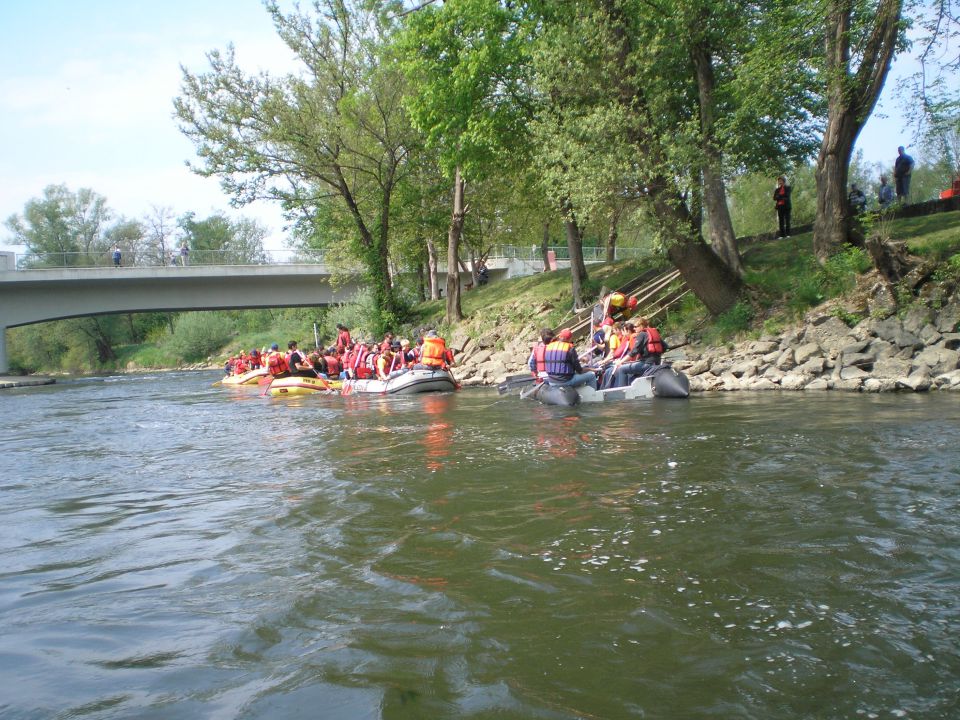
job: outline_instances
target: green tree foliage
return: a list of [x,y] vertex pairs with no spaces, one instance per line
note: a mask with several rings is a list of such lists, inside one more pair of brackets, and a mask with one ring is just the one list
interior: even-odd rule
[[453,209],[448,235],[446,320],[449,324],[462,318],[459,275],[459,248],[468,207],[463,199],[467,182],[481,181],[495,169],[502,179],[527,156],[527,123],[531,114],[527,28],[516,9],[522,6],[490,0],[451,0],[440,5],[425,6],[410,15],[398,45],[404,68],[414,88],[405,101],[416,126],[425,134],[427,145],[439,153],[440,167],[453,183]]
[[267,261],[266,253],[263,247],[263,242],[267,235],[267,230],[256,221],[246,218],[231,221],[224,213],[217,213],[198,221],[194,212],[187,212],[176,221],[181,231],[181,242],[186,243],[190,250],[190,262],[198,264],[261,264]]
[[[301,65],[298,73],[282,78],[245,74],[236,62],[232,48],[209,53],[210,71],[199,75],[183,70],[182,94],[174,103],[182,131],[195,142],[201,163],[193,169],[201,175],[219,177],[225,190],[240,204],[262,197],[279,201],[292,216],[310,219],[330,202],[342,205],[327,216],[351,220],[350,250],[361,263],[385,319],[396,311],[388,262],[392,195],[405,172],[411,133],[401,103],[405,83],[392,63],[380,63],[380,53],[392,27],[387,10],[396,8],[396,4],[353,0],[314,0],[311,11],[282,12],[275,1],[265,4],[277,31]],[[316,233],[306,232],[301,237],[317,238]]]
[[85,187],[73,193],[66,185],[50,185],[44,189],[42,198],[31,199],[25,205],[23,214],[10,216],[4,225],[13,233],[13,243],[26,245],[28,253],[27,263],[36,266],[48,265],[69,266],[105,264],[106,253],[109,249],[108,224],[112,218],[112,213],[107,207],[105,198]]

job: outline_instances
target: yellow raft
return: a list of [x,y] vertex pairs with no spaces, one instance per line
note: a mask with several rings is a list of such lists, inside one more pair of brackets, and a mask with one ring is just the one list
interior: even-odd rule
[[218,384],[230,386],[257,385],[261,379],[269,375],[268,368],[258,368],[260,369],[251,370],[240,375],[232,375],[222,379]]
[[340,380],[328,380],[321,378],[291,376],[272,380],[268,388],[268,392],[271,396],[275,397],[321,393],[339,394],[342,384]]

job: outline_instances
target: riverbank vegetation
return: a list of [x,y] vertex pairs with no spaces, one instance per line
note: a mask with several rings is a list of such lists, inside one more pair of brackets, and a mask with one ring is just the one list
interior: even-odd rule
[[[18,371],[55,373],[96,372],[220,365],[232,354],[294,339],[310,347],[316,336],[325,345],[334,339],[336,322],[352,328],[357,337],[376,338],[372,293],[365,293],[349,304],[331,307],[100,316],[47,323],[8,330],[8,349],[12,367]],[[724,344],[745,335],[778,331],[811,309],[854,293],[864,280],[876,274],[864,250],[852,246],[821,265],[813,260],[811,232],[794,237],[757,242],[743,251],[745,275],[753,293],[727,312],[715,317],[691,294],[657,320],[666,333],[689,335],[707,344]],[[571,319],[573,306],[568,269],[496,282],[464,293],[462,304],[470,334],[480,337],[500,327],[561,326]],[[901,288],[899,301],[903,312],[914,302],[936,302],[936,288],[948,293],[960,279],[960,211],[878,222],[893,241],[904,242],[914,256],[931,263],[926,284],[920,289]],[[650,269],[663,266],[663,260],[651,252],[647,257],[592,266],[585,292],[596,299],[604,289],[616,288]],[[462,326],[446,324],[446,305],[439,299],[413,305],[407,322],[392,328],[400,336],[414,337],[425,327],[436,328],[450,337]],[[843,304],[831,311],[847,321]]]

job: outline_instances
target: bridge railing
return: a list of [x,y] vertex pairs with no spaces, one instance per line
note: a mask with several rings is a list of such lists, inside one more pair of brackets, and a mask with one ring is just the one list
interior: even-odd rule
[[[140,253],[121,250],[120,267],[203,266],[309,264],[325,265],[325,253],[321,250],[307,252],[291,249],[273,249],[248,255],[234,250],[192,250],[185,256],[176,251],[165,257],[152,253]],[[61,268],[86,268],[109,267],[114,265],[112,251],[98,251],[84,252],[20,253],[14,255],[17,270]],[[542,248],[538,245],[526,246],[499,244],[492,247],[487,260],[514,259],[533,262],[542,262]],[[584,261],[589,262],[600,262],[606,259],[605,247],[588,246],[583,248]],[[649,251],[642,248],[616,247],[615,260],[645,256]],[[548,250],[553,252],[558,261],[570,260],[567,246],[549,246]]]

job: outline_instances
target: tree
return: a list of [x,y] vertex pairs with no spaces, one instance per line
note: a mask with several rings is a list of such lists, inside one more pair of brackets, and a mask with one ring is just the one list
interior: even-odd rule
[[527,28],[515,5],[494,0],[450,0],[441,6],[421,6],[417,12],[410,13],[398,46],[403,65],[414,91],[406,100],[414,124],[424,133],[428,147],[438,150],[442,171],[453,181],[451,217],[448,232],[446,318],[448,324],[461,319],[459,268],[459,247],[469,207],[464,199],[467,180],[480,181],[495,170],[502,176],[521,163],[526,154],[527,122],[530,116],[530,101],[526,73],[529,69]]
[[263,247],[263,241],[267,234],[267,230],[254,220],[243,218],[233,222],[222,212],[214,214],[203,220],[197,220],[194,212],[188,212],[179,218],[178,225],[181,230],[182,242],[186,243],[190,249],[195,262],[213,264],[262,264],[266,262],[266,254]]
[[113,215],[107,207],[106,199],[90,189],[82,188],[76,192],[70,191],[66,185],[50,185],[44,189],[42,198],[29,200],[25,205],[23,215],[14,215],[7,219],[6,226],[13,234],[13,243],[27,246],[28,254],[27,262],[36,265],[76,266],[96,264],[101,255],[108,250],[107,225]]
[[[902,41],[902,0],[879,0],[872,2],[856,3],[852,0],[825,0],[825,14],[821,25],[824,36],[825,50],[821,72],[828,102],[827,121],[816,165],[817,209],[814,225],[814,250],[819,260],[824,261],[851,238],[854,219],[847,204],[847,182],[852,149],[859,134],[873,110],[885,82],[893,58]],[[810,8],[819,20],[820,6],[815,2]]]
[[[232,47],[224,53],[210,52],[211,72],[195,75],[183,68],[182,94],[174,103],[182,131],[195,142],[202,163],[192,169],[201,175],[219,177],[222,185],[238,205],[262,198],[279,201],[293,218],[310,219],[332,203],[338,203],[352,224],[351,251],[362,265],[384,323],[389,323],[397,310],[389,270],[389,238],[393,194],[406,169],[410,129],[401,104],[405,84],[392,63],[380,63],[380,56],[393,23],[381,10],[394,4],[351,0],[314,0],[311,14],[297,10],[285,15],[275,1],[265,4],[278,33],[301,64],[300,73],[283,78],[246,75],[237,65]],[[300,236],[318,237],[310,231]]]

